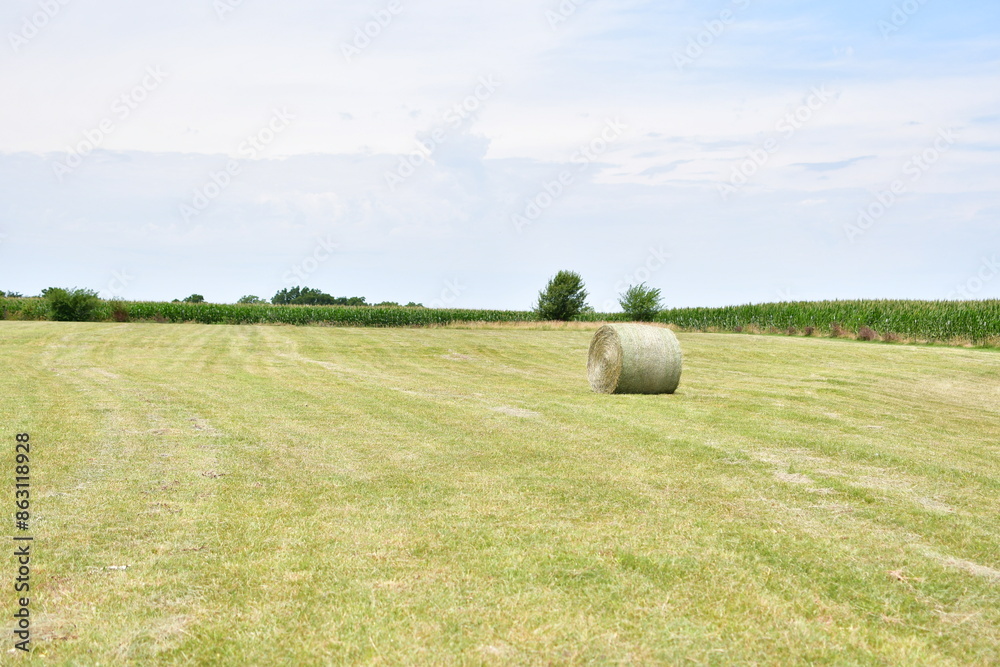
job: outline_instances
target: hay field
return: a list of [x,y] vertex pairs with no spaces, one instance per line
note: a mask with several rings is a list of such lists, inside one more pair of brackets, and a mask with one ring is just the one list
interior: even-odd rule
[[[33,439],[34,631],[37,664],[790,664],[997,664],[1000,660],[1000,359],[998,352],[745,335],[679,334],[685,357],[683,382],[675,396],[614,396],[591,394],[585,369],[591,330],[355,329],[296,327],[0,322],[0,419],[4,442],[2,496],[12,500],[14,433],[28,431]],[[0,558],[0,605],[13,608],[13,557]]]

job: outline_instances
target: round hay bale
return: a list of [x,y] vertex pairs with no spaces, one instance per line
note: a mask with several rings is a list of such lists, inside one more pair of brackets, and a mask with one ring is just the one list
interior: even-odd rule
[[588,374],[591,387],[595,392],[611,394],[673,394],[678,387],[682,369],[682,354],[679,342],[673,332],[666,328],[635,324],[610,324],[601,327],[595,334],[589,349]]

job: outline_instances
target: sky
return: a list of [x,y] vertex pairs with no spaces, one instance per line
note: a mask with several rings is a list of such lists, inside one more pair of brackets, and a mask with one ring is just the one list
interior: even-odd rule
[[1000,298],[1000,3],[956,0],[774,1],[511,0],[487,3],[452,0],[284,0],[176,0],[166,4],[115,0],[10,0],[0,12],[0,290],[33,295],[50,286],[90,288],[107,298],[168,300],[198,293],[219,304],[302,284],[341,296],[449,307],[529,309],[547,280],[561,269],[581,273],[596,310],[618,311],[617,296],[633,283],[657,287],[670,308],[797,300],[873,298]]

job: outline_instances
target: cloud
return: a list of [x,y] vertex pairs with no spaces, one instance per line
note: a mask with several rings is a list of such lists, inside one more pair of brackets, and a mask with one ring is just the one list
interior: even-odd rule
[[844,169],[865,160],[875,159],[876,156],[871,155],[867,155],[839,161],[814,163],[796,163],[791,166],[801,167],[809,171],[823,172],[834,171]]
[[[286,271],[327,234],[336,234],[342,249],[310,278],[330,291],[401,301],[432,301],[456,277],[469,287],[458,306],[527,307],[546,278],[563,267],[582,272],[597,302],[615,297],[614,285],[643,263],[649,248],[669,241],[675,261],[650,279],[678,306],[771,300],[780,286],[802,298],[948,294],[943,276],[975,269],[979,250],[993,241],[990,215],[1000,208],[996,90],[1000,46],[988,31],[1000,14],[1000,5],[965,7],[931,2],[887,41],[876,30],[881,15],[865,3],[753,3],[706,47],[704,56],[680,73],[672,56],[719,14],[695,2],[582,3],[555,27],[545,17],[559,3],[528,0],[478,4],[455,0],[410,3],[349,63],[340,48],[371,20],[378,3],[241,3],[221,21],[205,0],[180,0],[166,8],[108,0],[100,12],[72,2],[0,70],[0,88],[18,92],[16,104],[0,105],[0,144],[0,259],[11,288],[30,294],[57,282],[99,287],[112,271],[126,268],[138,277],[125,298],[173,298],[196,292],[219,299],[274,292]],[[940,128],[957,128],[959,140],[856,246],[845,245],[843,227],[902,173],[907,161],[929,149]],[[247,137],[263,133],[275,110],[288,108],[295,120],[201,211],[185,221],[177,207],[207,187]],[[566,172],[574,179],[520,236],[509,218]],[[109,116],[116,126],[61,185],[51,163],[90,140]],[[450,131],[414,171],[392,190],[386,177],[441,125]],[[837,96],[788,136],[777,126],[824,84]],[[629,128],[583,171],[575,158],[599,136],[608,119],[621,119]],[[443,120],[447,112],[473,95],[484,76],[501,82],[458,129]],[[121,120],[112,106],[141,83],[148,67],[169,75]],[[739,195],[724,203],[715,189],[741,168],[754,174]],[[24,1],[6,14],[8,33],[38,4]],[[761,165],[759,152],[769,139],[781,140]]]
[[672,172],[677,169],[678,166],[693,162],[693,160],[678,160],[668,164],[651,167],[644,170],[638,175],[643,176],[651,176],[649,177]]

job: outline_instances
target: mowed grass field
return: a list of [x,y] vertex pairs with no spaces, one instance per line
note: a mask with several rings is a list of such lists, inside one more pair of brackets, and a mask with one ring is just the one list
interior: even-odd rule
[[[609,396],[592,394],[586,380],[587,329],[414,329],[0,322],[0,405],[8,534],[12,534],[14,433],[28,431],[33,442],[33,661],[48,664],[768,664],[992,665],[1000,659],[1000,352],[746,335],[680,334],[686,370],[675,396]],[[12,554],[0,562],[3,609],[14,609]]]

